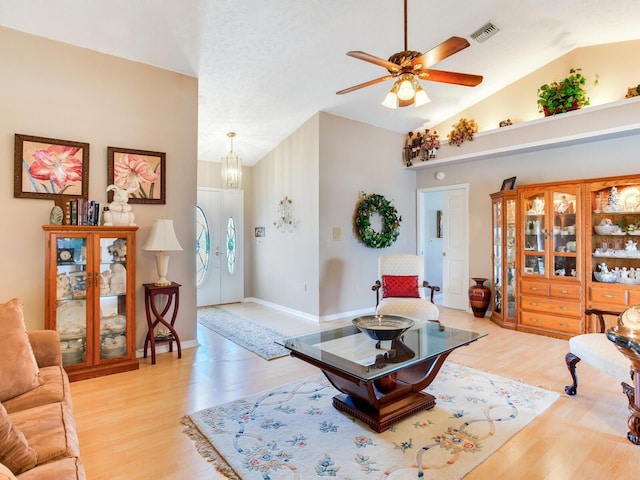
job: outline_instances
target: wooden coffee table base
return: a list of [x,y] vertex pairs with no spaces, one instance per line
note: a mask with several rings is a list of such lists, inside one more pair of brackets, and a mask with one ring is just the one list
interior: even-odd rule
[[342,393],[335,396],[333,400],[334,407],[349,414],[365,423],[378,433],[386,430],[392,425],[407,417],[424,410],[434,408],[436,397],[421,391],[432,383],[451,351],[449,351],[404,368],[391,374],[372,381],[364,381],[349,374],[311,358],[300,355],[293,351],[291,355],[302,359],[319,367],[334,387]]
[[333,399],[333,406],[338,410],[343,411],[368,425],[375,431],[380,433],[386,430],[392,425],[406,418],[422,411],[430,409],[435,406],[435,397],[426,393],[417,392],[403,398],[403,402],[396,402],[388,405],[377,411],[366,412],[368,411],[356,407],[349,395],[345,394],[336,395]]

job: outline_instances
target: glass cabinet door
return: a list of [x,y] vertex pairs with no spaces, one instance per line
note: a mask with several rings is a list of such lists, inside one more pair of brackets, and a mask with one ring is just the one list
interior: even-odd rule
[[546,219],[546,192],[540,191],[538,192],[530,192],[524,197],[522,206],[524,214],[522,216],[524,223],[522,227],[524,234],[524,261],[522,267],[522,272],[526,275],[533,275],[544,276],[547,269],[546,260],[546,234],[547,230]]
[[493,204],[493,291],[493,311],[497,313],[502,313],[503,291],[503,277],[502,273],[503,265],[502,245],[503,205],[502,201],[495,201]]
[[107,237],[100,236],[99,241],[100,257],[99,262],[99,270],[95,272],[94,277],[99,279],[97,283],[98,290],[100,323],[99,330],[100,360],[118,357],[126,354],[127,350],[127,304],[127,238]]
[[505,270],[504,287],[506,291],[506,295],[503,301],[505,305],[507,318],[515,319],[516,315],[516,202],[515,198],[505,199]]
[[55,310],[57,330],[60,336],[63,365],[81,364],[86,362],[87,340],[87,237],[57,237],[55,241],[56,255],[56,303]]
[[572,192],[561,190],[553,190],[551,194],[553,205],[553,223],[551,227],[550,236],[552,243],[553,270],[549,273],[556,277],[575,277],[578,275],[577,240],[578,227],[577,223],[578,217],[577,212],[579,201],[576,192]]

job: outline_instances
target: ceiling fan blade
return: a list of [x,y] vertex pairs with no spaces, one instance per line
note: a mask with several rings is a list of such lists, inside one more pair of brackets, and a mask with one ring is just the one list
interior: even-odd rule
[[337,92],[335,93],[339,95],[342,94],[349,93],[356,90],[373,85],[393,78],[395,77],[392,75],[387,75],[382,77],[360,84],[354,86]]
[[440,70],[427,69],[419,72],[418,77],[422,80],[434,81],[437,82],[454,84],[471,87],[476,86],[482,82],[483,76],[471,74],[444,71]]
[[366,61],[385,68],[391,72],[400,72],[400,67],[396,64],[384,59],[372,55],[365,52],[359,51],[348,51],[347,55],[358,59]]
[[465,38],[453,36],[412,61],[411,64],[415,69],[425,69],[470,46],[469,42]]

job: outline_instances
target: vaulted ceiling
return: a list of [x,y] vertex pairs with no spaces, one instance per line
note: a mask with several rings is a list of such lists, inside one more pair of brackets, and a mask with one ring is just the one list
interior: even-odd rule
[[[425,52],[453,35],[468,38],[471,46],[435,65],[434,68],[483,75],[485,81],[473,88],[426,81],[421,82],[432,101],[428,105],[391,110],[379,105],[392,84],[390,80],[340,96],[334,92],[385,75],[384,68],[346,56],[347,51],[360,50],[385,59],[404,48],[403,0],[4,0],[0,0],[0,25],[25,32],[197,77],[199,82],[199,119],[198,160],[218,161],[229,149],[228,131],[238,132],[233,148],[248,166],[254,164],[315,113],[323,111],[402,133],[419,127],[435,125],[575,48],[639,38],[640,8],[629,0],[518,0],[477,0],[466,2],[408,0],[408,49]],[[488,22],[497,25],[499,32],[481,44],[471,39],[471,34]]]

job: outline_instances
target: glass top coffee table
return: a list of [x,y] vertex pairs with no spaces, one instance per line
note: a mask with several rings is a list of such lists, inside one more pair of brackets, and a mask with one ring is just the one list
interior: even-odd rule
[[333,398],[333,407],[348,413],[364,422],[377,432],[382,432],[395,423],[418,412],[435,407],[435,398],[422,390],[431,384],[450,353],[457,348],[474,342],[487,334],[443,326],[436,321],[421,322],[416,320],[416,325],[394,340],[376,341],[352,325],[332,329],[287,339],[283,343],[292,355],[320,368],[332,385],[341,392]]

